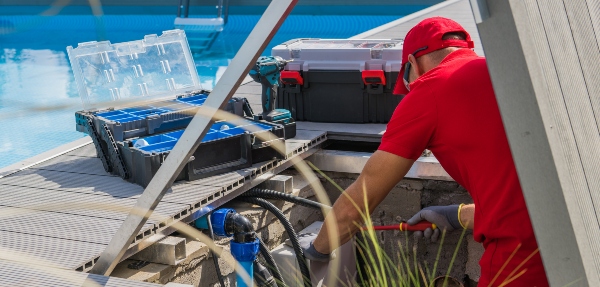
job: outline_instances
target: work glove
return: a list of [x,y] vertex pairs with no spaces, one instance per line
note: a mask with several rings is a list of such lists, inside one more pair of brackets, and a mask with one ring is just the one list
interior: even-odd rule
[[336,257],[332,254],[325,254],[321,253],[314,248],[313,242],[318,235],[314,233],[305,233],[300,235],[299,233],[298,238],[300,245],[304,252],[305,258],[312,261],[327,262]]
[[460,205],[452,205],[448,206],[432,206],[424,208],[407,221],[407,224],[414,225],[424,220],[435,224],[437,228],[433,229],[428,227],[425,231],[415,231],[413,236],[418,239],[424,237],[432,240],[432,242],[436,242],[440,234],[440,231],[452,231],[456,229],[463,229],[463,228],[459,220],[458,213]]

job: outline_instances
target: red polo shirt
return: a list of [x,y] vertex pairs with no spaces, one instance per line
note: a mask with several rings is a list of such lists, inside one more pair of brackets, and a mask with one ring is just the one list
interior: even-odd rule
[[474,235],[475,240],[484,244],[485,252],[480,262],[481,270],[480,286],[497,286],[517,276],[508,286],[544,286],[548,285],[529,217],[497,104],[486,64],[485,58],[477,56],[471,49],[460,49],[450,54],[436,67],[420,77],[410,85],[411,90],[397,107],[388,125],[379,149],[408,159],[416,160],[425,148],[430,149],[450,176],[469,191],[476,205]]

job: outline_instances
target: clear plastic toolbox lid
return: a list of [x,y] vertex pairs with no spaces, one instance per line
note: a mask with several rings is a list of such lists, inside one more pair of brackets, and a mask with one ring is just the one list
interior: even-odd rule
[[306,59],[321,55],[323,59],[328,58],[327,52],[339,52],[344,50],[347,52],[360,57],[364,60],[371,59],[382,59],[384,50],[388,50],[395,54],[399,51],[401,52],[403,40],[398,39],[295,39],[272,48],[275,50],[287,50],[291,58]]
[[281,57],[288,60],[294,60],[288,64],[286,69],[295,70],[322,69],[342,70],[347,69],[371,69],[364,65],[375,64],[381,65],[384,64],[388,66],[385,70],[392,71],[399,71],[402,50],[403,40],[399,39],[295,39],[276,46],[272,50],[272,55]]
[[202,89],[184,30],[168,30],[159,36],[155,34],[147,35],[141,40],[112,44],[108,41],[79,43],[75,49],[71,46],[67,47],[69,59],[85,109],[104,108],[121,103],[162,98]]

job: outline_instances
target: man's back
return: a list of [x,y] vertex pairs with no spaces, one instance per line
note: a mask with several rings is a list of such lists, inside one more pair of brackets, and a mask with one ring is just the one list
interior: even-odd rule
[[[422,75],[410,85],[411,90],[395,111],[379,149],[410,159],[416,159],[424,148],[429,148],[452,177],[469,191],[476,205],[474,237],[487,248],[480,263],[482,267],[481,286],[486,286],[493,280],[495,286],[527,269],[512,286],[546,286],[544,272],[518,179],[484,58],[478,57],[470,49],[460,49],[450,54],[435,68]],[[501,267],[507,261],[506,267]]]

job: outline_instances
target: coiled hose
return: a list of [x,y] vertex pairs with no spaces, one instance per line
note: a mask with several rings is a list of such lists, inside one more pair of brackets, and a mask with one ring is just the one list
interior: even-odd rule
[[255,197],[271,199],[278,199],[294,203],[300,205],[312,208],[328,211],[332,208],[331,207],[321,203],[290,194],[285,193],[272,190],[264,189],[254,188],[240,195],[246,197]]
[[265,209],[270,212],[281,222],[289,236],[294,249],[297,261],[303,278],[304,286],[307,287],[312,287],[309,269],[306,262],[303,250],[299,244],[298,237],[292,225],[281,211],[274,205],[266,200],[261,198],[243,197],[238,197],[239,200],[249,203],[257,205]]
[[270,271],[276,281],[278,286],[282,287],[286,287],[286,286],[281,273],[275,261],[270,252],[270,251],[264,242],[259,237],[259,248],[260,252],[264,259],[267,266],[266,266]]

